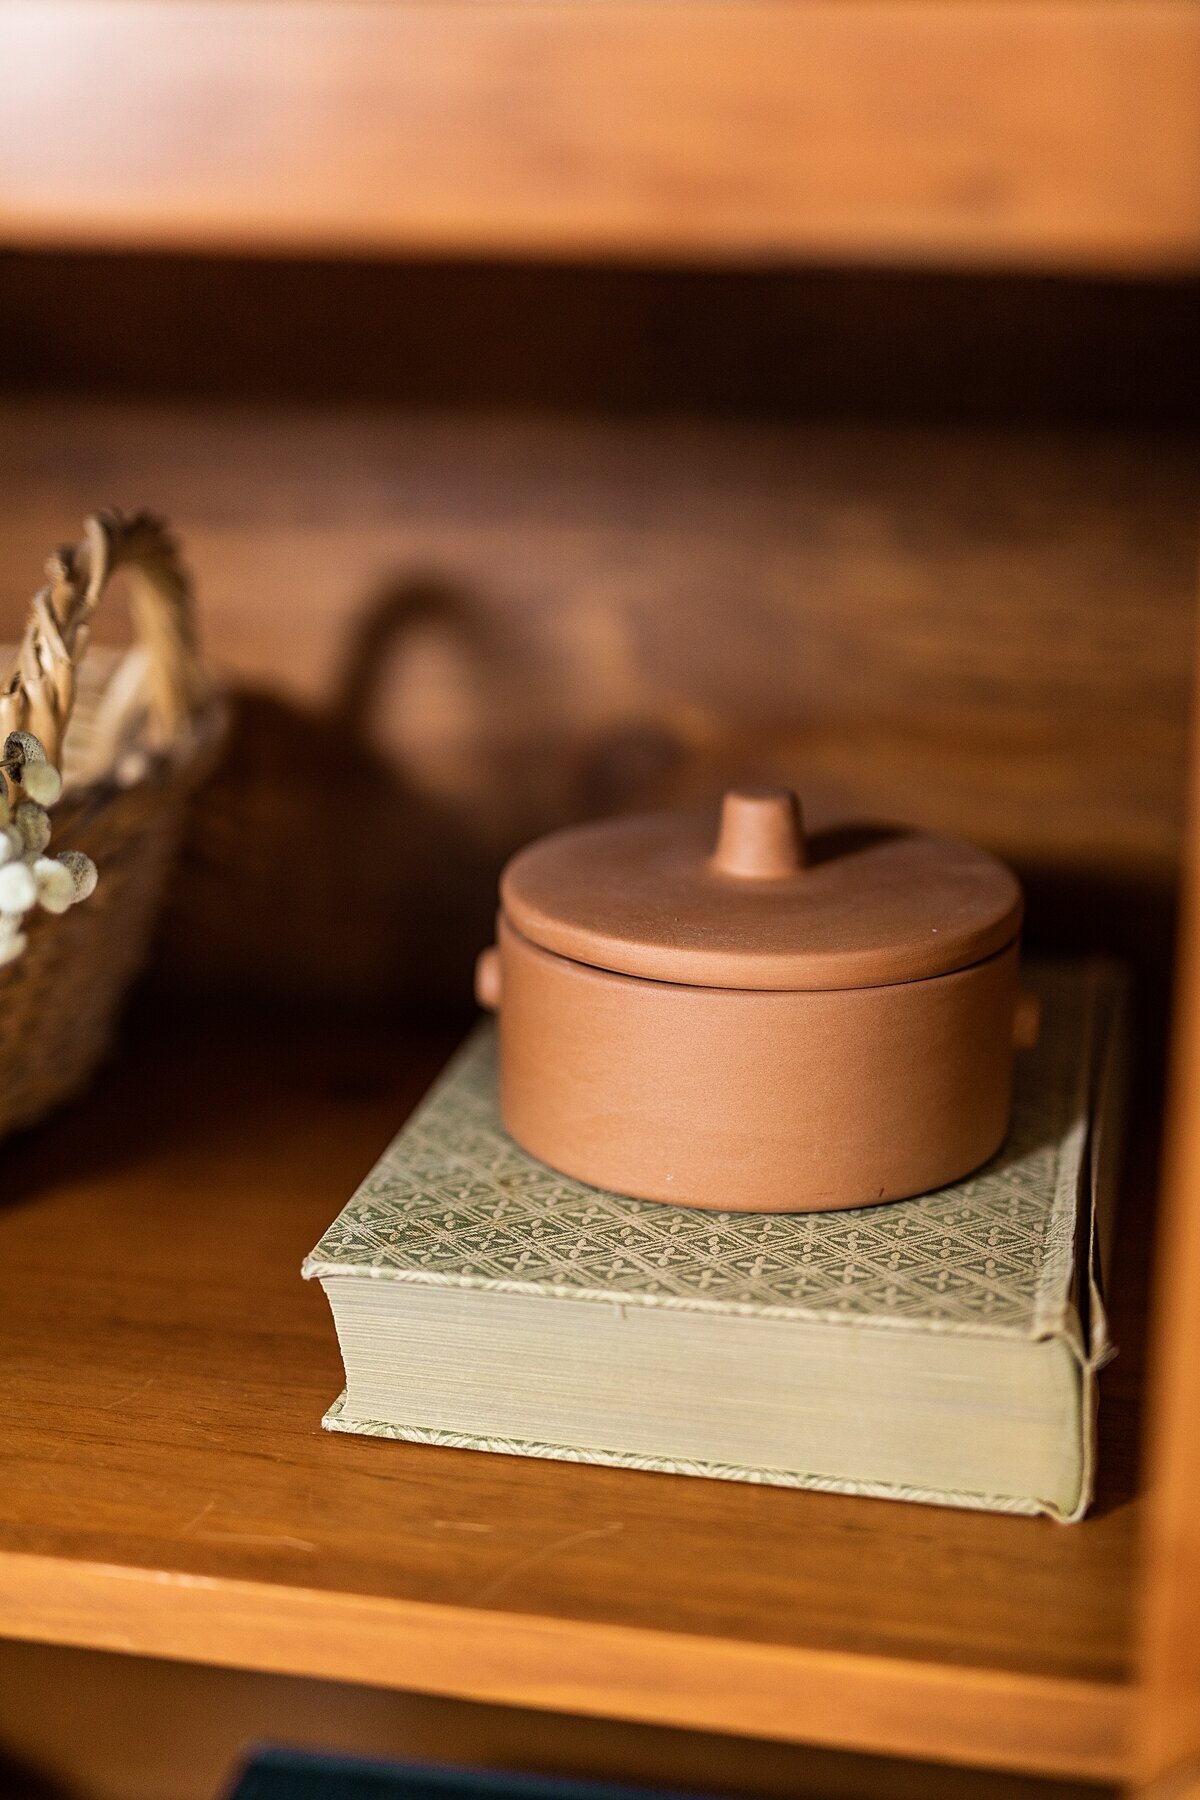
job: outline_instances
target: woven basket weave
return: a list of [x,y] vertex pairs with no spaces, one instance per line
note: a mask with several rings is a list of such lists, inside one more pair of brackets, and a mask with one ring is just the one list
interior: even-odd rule
[[[80,544],[59,550],[47,564],[47,583],[35,596],[22,644],[0,662],[13,670],[0,697],[0,743],[12,730],[32,732],[64,775],[64,794],[52,813],[54,852],[75,848],[91,855],[100,875],[95,894],[63,915],[31,914],[25,953],[0,973],[0,1135],[31,1124],[82,1088],[109,1047],[121,1002],[145,955],[165,881],[180,839],[187,798],[210,764],[220,738],[224,711],[198,661],[193,626],[191,588],[173,539],[159,519],[103,512],[88,520]],[[135,645],[124,653],[88,648],[90,619],[117,572],[124,577],[134,629]]]

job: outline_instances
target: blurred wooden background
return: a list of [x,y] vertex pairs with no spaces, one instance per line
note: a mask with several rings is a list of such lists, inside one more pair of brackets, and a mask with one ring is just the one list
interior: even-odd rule
[[1012,858],[1030,883],[1035,936],[1124,947],[1162,963],[1180,841],[1198,488],[1188,380],[1200,315],[1189,284],[887,276],[395,267],[10,254],[0,260],[0,631],[15,632],[46,553],[97,503],[161,508],[182,532],[197,577],[206,645],[243,694],[230,755],[199,812],[162,959],[174,980],[289,996],[463,998],[474,951],[487,939],[497,867],[516,844],[566,819],[715,793],[730,775],[781,778],[797,785],[814,813],[900,817],[973,837]]

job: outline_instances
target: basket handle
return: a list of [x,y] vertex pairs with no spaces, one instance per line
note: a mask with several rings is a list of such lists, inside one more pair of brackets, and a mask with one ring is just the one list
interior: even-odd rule
[[31,613],[7,690],[0,694],[0,742],[12,730],[30,731],[41,741],[49,762],[61,766],[62,743],[74,708],[77,670],[88,645],[91,617],[112,576],[121,571],[127,576],[134,628],[141,650],[135,652],[148,741],[155,750],[169,745],[205,697],[208,688],[197,656],[191,583],[175,541],[163,521],[146,511],[127,518],[115,511],[100,511],[87,519],[80,543],[60,548],[46,563],[47,582],[32,599]]

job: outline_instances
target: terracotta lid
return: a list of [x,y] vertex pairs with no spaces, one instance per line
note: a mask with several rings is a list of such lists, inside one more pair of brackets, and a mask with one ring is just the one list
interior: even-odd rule
[[501,879],[501,903],[511,925],[544,950],[611,971],[685,985],[766,989],[826,989],[884,985],[942,974],[978,961],[1010,944],[1020,928],[1024,904],[1016,877],[998,858],[962,842],[904,829],[850,826],[805,838],[796,797],[785,789],[746,788],[727,793],[720,811],[665,812],[625,817],[559,831],[536,842],[512,858]]

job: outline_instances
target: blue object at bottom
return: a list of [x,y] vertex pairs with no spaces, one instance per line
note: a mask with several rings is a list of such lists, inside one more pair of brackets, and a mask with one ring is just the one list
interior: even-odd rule
[[[379,1762],[283,1750],[268,1750],[258,1753],[244,1771],[228,1800],[647,1800],[654,1794],[667,1792],[554,1777],[525,1776],[411,1763]],[[688,1800],[676,1794],[673,1800]],[[695,1794],[689,1800],[704,1800]]]

